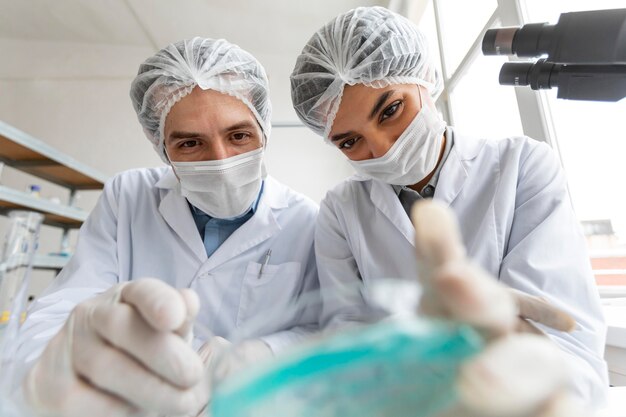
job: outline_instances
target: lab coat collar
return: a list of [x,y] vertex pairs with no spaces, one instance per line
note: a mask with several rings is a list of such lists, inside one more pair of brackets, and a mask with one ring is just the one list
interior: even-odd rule
[[195,255],[200,262],[204,262],[200,272],[209,270],[233,258],[268,239],[282,230],[276,219],[275,211],[288,207],[287,195],[284,191],[284,187],[269,175],[265,180],[264,189],[257,208],[253,216],[241,226],[208,258],[203,243],[192,216],[187,201],[180,192],[180,185],[173,171],[170,166],[156,184],[156,187],[161,189],[162,200],[159,205],[159,211],[166,221]]
[[157,182],[155,186],[160,189],[164,189],[168,190],[177,188],[179,186],[179,182],[171,166],[168,166],[161,177]]
[[454,139],[454,144],[452,149],[440,172],[440,176],[435,191],[434,198],[441,201],[447,205],[451,205],[460,192],[468,176],[469,167],[482,149],[486,142],[485,139],[478,139],[456,135],[452,127],[448,127],[446,131],[446,136]]
[[281,228],[277,220],[276,212],[288,207],[287,197],[284,191],[284,187],[271,177],[266,177],[264,189],[257,209],[252,217],[245,223],[240,226],[213,254],[200,269],[199,274],[209,271],[251,249],[269,239],[280,232]]
[[370,198],[372,202],[396,227],[409,242],[412,245],[414,245],[415,231],[413,226],[392,186],[381,181],[372,179],[371,183]]
[[[450,153],[441,170],[434,197],[449,206],[459,194],[468,176],[469,167],[485,144],[485,139],[475,139],[456,135],[450,126],[446,130],[446,135],[450,138],[454,135],[454,144]],[[397,228],[413,246],[414,242],[415,230],[411,221],[404,210],[392,186],[377,180],[371,180],[370,197],[373,203]],[[355,176],[354,180],[363,181],[363,177]]]
[[161,200],[158,208],[160,213],[168,224],[176,233],[182,241],[191,251],[199,261],[204,261],[207,257],[204,245],[195,223],[186,199],[182,196],[177,179],[170,167],[156,184],[157,188],[161,189]]

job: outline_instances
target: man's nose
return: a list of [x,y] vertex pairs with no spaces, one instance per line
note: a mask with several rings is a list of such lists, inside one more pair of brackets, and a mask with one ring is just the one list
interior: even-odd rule
[[216,141],[211,141],[210,148],[210,152],[211,160],[218,160],[225,159],[231,156],[229,152],[228,148],[222,141],[218,140]]

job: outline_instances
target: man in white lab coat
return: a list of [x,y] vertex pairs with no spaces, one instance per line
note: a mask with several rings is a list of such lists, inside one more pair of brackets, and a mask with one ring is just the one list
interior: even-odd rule
[[[299,310],[286,307],[319,287],[312,245],[317,204],[266,175],[262,157],[270,132],[271,107],[265,70],[250,54],[223,40],[195,38],[170,45],[143,62],[131,87],[131,98],[143,129],[167,167],[126,171],[108,181],[98,203],[80,231],[75,255],[31,310],[22,332],[20,356],[30,370],[24,383],[24,397],[36,414],[124,416],[140,411],[177,414],[198,412],[207,402],[210,390],[203,374],[215,356],[229,348],[229,338],[238,338],[237,357],[244,362],[253,362],[289,346],[316,328],[318,312],[310,309]],[[214,336],[197,331],[191,345],[193,319]]]
[[[334,324],[360,320],[368,308],[361,294],[352,290],[361,281],[366,287],[379,279],[392,277],[412,280],[419,272],[413,256],[416,230],[407,214],[415,201],[432,197],[450,207],[458,217],[463,241],[470,257],[502,283],[525,294],[541,297],[570,314],[577,321],[578,327],[570,332],[538,325],[560,347],[572,373],[569,388],[585,401],[597,405],[602,404],[608,387],[606,367],[603,357],[605,328],[584,239],[570,203],[565,177],[557,158],[547,145],[524,137],[491,140],[461,136],[441,119],[433,102],[441,91],[442,81],[424,35],[407,19],[381,7],[361,7],[342,14],[318,30],[307,43],[297,60],[291,79],[293,105],[302,121],[345,155],[358,174],[332,189],[321,203],[315,242],[322,294],[334,295],[324,299],[322,324]],[[476,106],[482,106],[481,97],[476,97]]]

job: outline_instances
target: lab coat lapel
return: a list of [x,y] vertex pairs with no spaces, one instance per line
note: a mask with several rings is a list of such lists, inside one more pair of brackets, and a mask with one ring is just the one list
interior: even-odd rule
[[468,177],[468,173],[473,161],[481,150],[485,143],[484,139],[480,140],[461,136],[454,133],[452,128],[448,126],[446,134],[448,138],[454,136],[454,144],[446,161],[440,173],[434,196],[437,200],[441,201],[447,205],[451,205],[462,189]]
[[278,233],[281,229],[274,214],[274,209],[279,209],[286,206],[285,197],[279,193],[273,179],[269,177],[265,179],[264,191],[254,214],[247,222],[242,225],[217,249],[203,266],[201,271],[208,271],[238,256],[248,250],[262,243]]
[[156,186],[161,189],[161,201],[159,205],[159,211],[168,224],[180,238],[184,245],[186,245],[201,263],[207,259],[206,251],[186,199],[180,194],[178,180],[170,168],[157,183]]
[[411,244],[414,244],[415,233],[414,228],[401,203],[398,196],[395,193],[392,186],[377,180],[372,180],[371,185],[370,196],[371,200],[377,209],[385,215],[390,221]]

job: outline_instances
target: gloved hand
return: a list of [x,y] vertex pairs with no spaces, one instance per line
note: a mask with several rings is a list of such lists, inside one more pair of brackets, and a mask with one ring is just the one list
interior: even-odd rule
[[156,279],[144,279],[117,285],[104,293],[76,306],[62,329],[49,343],[42,355],[28,373],[24,381],[24,396],[33,413],[42,416],[92,417],[97,416],[118,417],[150,413],[183,414],[197,411],[206,403],[208,389],[201,359],[186,340],[199,308],[199,301],[194,291],[186,289],[177,290]]
[[461,398],[460,410],[454,410],[451,415],[550,417],[571,417],[583,415],[583,408],[566,391],[567,371],[562,351],[547,337],[533,333],[540,333],[528,319],[559,330],[570,331],[576,325],[570,316],[541,299],[507,288],[467,258],[455,217],[451,210],[436,201],[424,201],[416,204],[411,212],[416,231],[416,249],[424,292],[420,307],[423,313],[466,323],[476,328],[486,337],[488,344],[484,351],[462,366],[458,381],[458,388]]
[[[259,339],[250,339],[233,346],[233,344],[222,337],[217,336],[212,338],[207,342],[202,345],[198,352],[205,366],[205,371],[209,377],[211,383],[220,381],[248,366],[253,365],[272,356],[273,352],[267,344]],[[208,398],[206,406],[197,415],[198,417],[202,415],[207,415],[207,409],[210,403],[210,398]]]

